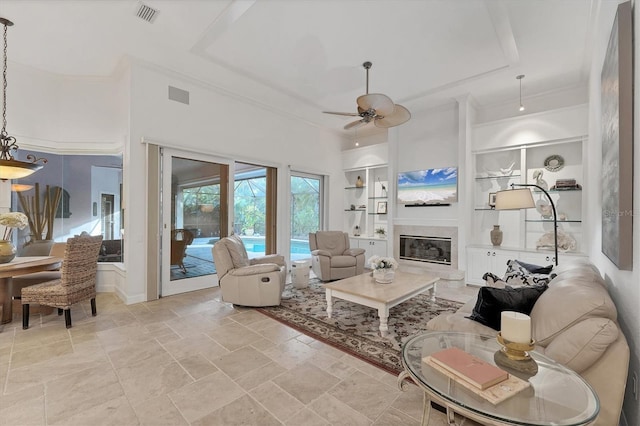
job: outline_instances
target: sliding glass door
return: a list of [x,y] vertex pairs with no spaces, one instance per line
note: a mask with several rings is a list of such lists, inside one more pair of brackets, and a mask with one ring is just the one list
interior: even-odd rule
[[213,244],[222,236],[226,235],[228,210],[228,188],[229,164],[198,154],[196,159],[191,155],[163,148],[162,157],[162,278],[161,295],[164,296],[211,287],[217,285],[216,271],[212,255]]
[[317,175],[307,174],[299,172],[292,172],[290,185],[291,189],[290,199],[291,213],[290,217],[291,223],[290,257],[291,261],[308,259],[311,257],[308,240],[308,233],[317,231],[322,228],[323,195],[323,177]]

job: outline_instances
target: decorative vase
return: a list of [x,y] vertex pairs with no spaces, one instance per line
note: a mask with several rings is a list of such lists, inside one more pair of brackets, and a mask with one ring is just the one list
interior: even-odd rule
[[360,176],[357,176],[357,179],[355,185],[356,187],[361,188],[364,186],[364,183]]
[[392,283],[395,277],[395,271],[392,269],[375,269],[373,272],[373,277],[376,282],[381,283]]
[[9,262],[15,258],[17,250],[15,246],[13,245],[11,241],[5,240],[0,240],[0,263],[4,264]]
[[493,246],[500,246],[502,242],[503,238],[503,231],[501,230],[499,225],[494,225],[493,230],[490,231],[490,236]]

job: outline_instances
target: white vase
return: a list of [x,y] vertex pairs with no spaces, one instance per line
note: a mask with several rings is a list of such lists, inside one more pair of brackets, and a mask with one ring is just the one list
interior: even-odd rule
[[376,282],[381,283],[392,283],[395,277],[395,271],[392,269],[375,269],[373,272],[373,277]]

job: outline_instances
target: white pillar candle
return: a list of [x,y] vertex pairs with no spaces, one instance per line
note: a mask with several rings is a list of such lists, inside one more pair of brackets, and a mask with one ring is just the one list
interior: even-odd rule
[[509,341],[519,343],[525,343],[527,344],[531,342],[531,320],[529,316],[518,312],[508,311],[503,311],[501,314],[501,334],[503,339]]

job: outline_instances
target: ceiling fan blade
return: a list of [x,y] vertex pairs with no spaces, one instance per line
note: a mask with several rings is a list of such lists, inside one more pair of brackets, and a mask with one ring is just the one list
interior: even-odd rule
[[359,114],[357,113],[338,112],[327,111],[322,111],[323,113],[336,115],[347,116],[359,116]]
[[364,125],[367,124],[367,121],[363,120],[359,120],[346,124],[343,129],[348,130],[352,128],[356,128]]
[[387,116],[380,118],[376,118],[374,122],[374,126],[381,128],[388,128],[397,126],[402,124],[408,121],[411,117],[410,111],[404,107],[396,103],[393,113]]
[[374,93],[372,94],[361,95],[357,99],[357,103],[358,107],[364,110],[374,109],[377,115],[386,116],[392,114],[394,110],[394,104],[392,100],[387,96],[383,94]]

